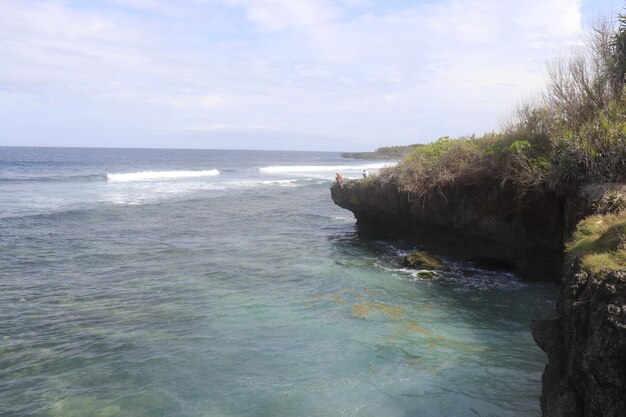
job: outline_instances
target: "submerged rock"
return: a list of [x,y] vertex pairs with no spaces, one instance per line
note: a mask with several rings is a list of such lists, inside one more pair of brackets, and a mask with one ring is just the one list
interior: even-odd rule
[[420,279],[434,281],[439,279],[439,277],[435,272],[427,270],[422,270],[417,272],[417,275]]
[[403,265],[409,267],[413,268],[417,268],[428,271],[433,270],[448,270],[449,268],[445,265],[441,259],[433,255],[423,251],[418,251],[408,255],[404,257],[403,261]]

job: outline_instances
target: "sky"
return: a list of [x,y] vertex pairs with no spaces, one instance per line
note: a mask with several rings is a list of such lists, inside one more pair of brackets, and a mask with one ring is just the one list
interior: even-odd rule
[[0,146],[58,146],[361,151],[382,146],[429,142],[439,137],[478,134],[497,129],[519,101],[530,98],[543,87],[546,63],[567,54],[584,40],[584,33],[596,19],[609,18],[624,10],[624,0],[113,0],[0,0]]

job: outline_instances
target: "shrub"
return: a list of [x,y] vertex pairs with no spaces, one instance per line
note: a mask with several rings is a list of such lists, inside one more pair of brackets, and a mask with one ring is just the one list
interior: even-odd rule
[[623,93],[626,70],[626,16],[619,14],[617,27],[609,22],[598,24],[589,39],[586,50],[577,50],[569,60],[560,59],[548,67],[548,80],[546,90],[538,100],[521,104],[500,133],[491,132],[480,137],[475,136],[458,138],[443,137],[429,144],[415,148],[395,167],[382,170],[378,181],[395,183],[400,190],[407,192],[410,198],[427,196],[450,184],[478,183],[488,181],[515,186],[522,193],[539,187],[558,193],[568,193],[587,183],[626,181],[626,104]]
[[395,167],[383,169],[380,174],[382,181],[395,181],[399,189],[407,192],[411,196],[421,197],[448,184],[455,182],[461,178],[475,178],[479,176],[479,171],[484,168],[479,162],[481,155],[478,141],[474,138],[452,139],[448,137],[444,137],[432,143],[415,149]]
[[595,204],[595,209],[596,213],[601,214],[618,214],[622,212],[626,209],[626,196],[622,192],[613,190],[614,191],[607,191],[601,201]]

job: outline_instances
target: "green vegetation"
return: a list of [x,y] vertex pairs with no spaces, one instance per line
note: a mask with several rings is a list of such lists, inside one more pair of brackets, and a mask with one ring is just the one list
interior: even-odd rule
[[576,232],[567,246],[567,252],[572,255],[581,257],[583,267],[594,273],[598,273],[605,269],[617,270],[626,269],[626,211],[617,214],[595,215],[588,217],[578,224]]
[[381,154],[396,158],[401,158],[405,156],[413,149],[423,146],[419,144],[413,144],[415,145],[399,146],[395,146],[381,147],[376,149],[375,153]]
[[413,145],[381,147],[377,149],[373,152],[350,152],[342,153],[341,156],[345,158],[360,159],[400,159],[404,157],[410,153],[414,149],[424,145],[418,144]]
[[625,210],[626,210],[626,196],[621,191],[607,191],[600,202],[595,203],[595,209],[598,214],[616,214]]
[[473,136],[454,139],[443,137],[430,144],[412,148],[406,157],[395,167],[383,169],[378,177],[382,183],[395,183],[399,190],[407,192],[410,198],[427,196],[450,184],[494,184],[514,187],[522,193],[532,190],[541,189],[563,194],[573,191],[587,183],[626,181],[626,99],[624,92],[626,69],[626,16],[618,15],[617,22],[598,25],[591,34],[586,48],[573,54],[571,58],[559,61],[548,67],[547,88],[535,102],[521,105],[513,117],[500,132],[492,132],[479,137]]
[[358,180],[359,184],[363,187],[367,188],[368,187],[376,187],[377,185],[377,180],[378,182],[377,176],[372,174],[368,174],[368,176],[364,178]]

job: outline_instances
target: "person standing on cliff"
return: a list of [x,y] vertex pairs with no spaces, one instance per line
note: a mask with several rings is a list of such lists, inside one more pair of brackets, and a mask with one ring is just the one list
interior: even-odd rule
[[342,183],[343,179],[343,178],[337,171],[336,176],[336,180],[338,183]]
[[362,173],[363,178],[367,178],[368,174],[368,172],[364,169]]

